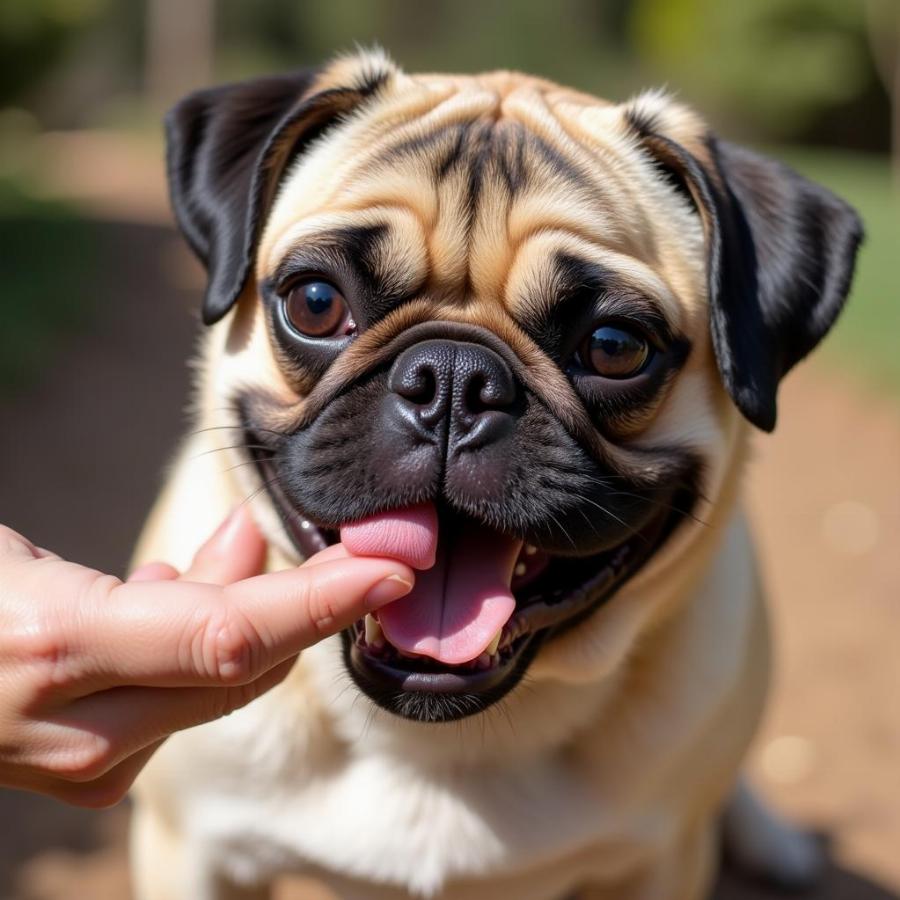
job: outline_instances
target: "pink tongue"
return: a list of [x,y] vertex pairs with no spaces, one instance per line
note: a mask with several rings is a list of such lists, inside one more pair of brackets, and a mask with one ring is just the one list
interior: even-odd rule
[[417,576],[415,586],[410,594],[379,610],[378,618],[386,637],[397,648],[407,653],[429,656],[446,664],[459,664],[478,658],[512,614],[516,605],[509,586],[522,543],[474,523],[438,542],[438,522],[434,505],[422,505],[381,515],[341,527],[341,541],[354,554],[397,558],[416,568],[428,570]]

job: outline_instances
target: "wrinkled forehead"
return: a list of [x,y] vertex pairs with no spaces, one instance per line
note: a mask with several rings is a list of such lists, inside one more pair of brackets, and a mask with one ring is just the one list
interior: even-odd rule
[[556,262],[562,258],[582,260],[627,279],[631,286],[657,299],[676,320],[685,313],[673,297],[693,294],[704,266],[700,221],[661,179],[629,127],[622,108],[524,76],[501,73],[481,77],[404,76],[390,95],[377,100],[313,146],[284,177],[263,234],[257,261],[258,277],[268,278],[295,248],[335,240],[333,235],[377,228],[382,237],[377,257],[382,279],[426,283],[431,295],[491,297],[511,309],[530,302],[536,290],[552,290]]

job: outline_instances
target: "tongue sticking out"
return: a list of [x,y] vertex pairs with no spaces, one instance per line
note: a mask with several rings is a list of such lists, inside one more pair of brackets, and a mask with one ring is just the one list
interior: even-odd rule
[[478,658],[514,612],[515,604],[510,587],[514,567],[523,543],[470,521],[462,528],[451,528],[439,537],[438,516],[432,503],[379,515],[341,527],[341,540],[351,553],[396,558],[424,571],[417,575],[412,593],[380,609],[377,617],[386,636],[393,646],[407,653],[428,656],[446,664],[460,664]]

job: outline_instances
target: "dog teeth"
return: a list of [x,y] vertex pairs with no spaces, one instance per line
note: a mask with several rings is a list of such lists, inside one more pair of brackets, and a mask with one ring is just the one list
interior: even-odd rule
[[524,562],[520,562],[515,566],[514,570],[514,574],[520,577],[525,575],[527,571],[527,567]]
[[537,552],[537,548],[533,545],[526,545],[525,550],[525,554],[529,556],[534,556]]
[[501,630],[501,636],[500,647],[505,648],[511,645],[518,635],[518,630],[515,622],[510,622]]
[[365,640],[367,645],[377,648],[383,647],[385,643],[383,631],[379,623],[372,614],[365,615]]
[[484,653],[490,657],[495,655],[498,650],[502,634],[502,628],[494,636],[492,640],[485,650]]

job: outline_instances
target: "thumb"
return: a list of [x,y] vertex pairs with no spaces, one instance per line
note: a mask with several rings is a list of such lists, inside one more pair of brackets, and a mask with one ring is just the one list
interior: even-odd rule
[[266,544],[246,506],[240,505],[234,509],[196,553],[190,567],[182,576],[185,581],[200,582],[224,585],[259,574],[265,564]]

